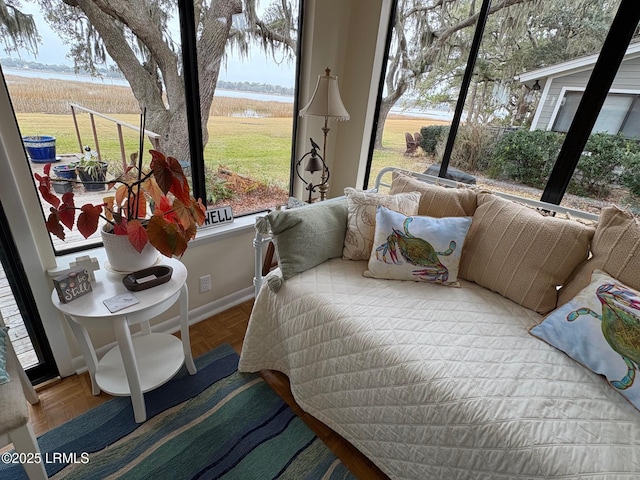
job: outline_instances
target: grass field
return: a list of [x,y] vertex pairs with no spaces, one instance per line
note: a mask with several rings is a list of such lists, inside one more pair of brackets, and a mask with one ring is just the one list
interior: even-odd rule
[[[217,97],[213,103],[208,123],[209,140],[203,152],[208,171],[215,172],[220,168],[251,178],[262,184],[288,191],[293,118],[292,104],[287,102],[259,101],[239,98]],[[81,144],[97,148],[88,113],[77,113],[80,142],[77,137],[69,103],[74,103],[133,125],[139,125],[139,106],[128,87],[104,85],[79,82],[7,76],[7,84],[22,135],[48,135],[56,137],[57,155],[81,153]],[[417,132],[423,126],[437,122],[419,118],[412,118],[395,115],[387,120],[383,139],[384,149],[375,151],[370,176],[371,186],[380,168],[387,166],[397,166],[421,172],[429,165],[426,156],[405,157],[405,132]],[[111,165],[120,165],[121,155],[116,124],[100,117],[95,117],[97,135],[102,158],[108,160]],[[138,130],[123,128],[126,156],[138,150]]]

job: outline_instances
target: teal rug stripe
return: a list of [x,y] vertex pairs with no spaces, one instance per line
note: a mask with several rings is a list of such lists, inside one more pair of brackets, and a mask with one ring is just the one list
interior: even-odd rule
[[[62,452],[64,448],[88,441],[77,453],[88,452],[87,445],[103,445],[91,452],[88,464],[46,465],[61,470],[54,478],[86,480],[91,479],[240,479],[244,480],[283,479],[354,479],[349,471],[270,387],[257,374],[244,374],[237,371],[238,355],[226,344],[196,359],[198,373],[192,377],[184,370],[162,387],[145,395],[147,410],[153,414],[144,424],[135,424],[129,398],[115,398],[39,438],[42,452]],[[10,469],[0,467],[0,479],[26,479],[22,466]]]

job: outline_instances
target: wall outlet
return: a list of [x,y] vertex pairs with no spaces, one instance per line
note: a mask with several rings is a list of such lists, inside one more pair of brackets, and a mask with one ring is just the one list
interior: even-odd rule
[[200,281],[199,288],[199,293],[203,293],[211,290],[211,275],[204,275],[206,276],[201,276],[199,280]]

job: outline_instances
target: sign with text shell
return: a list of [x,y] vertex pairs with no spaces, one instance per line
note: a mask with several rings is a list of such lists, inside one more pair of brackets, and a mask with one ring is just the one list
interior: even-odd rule
[[198,228],[207,228],[221,225],[225,224],[232,223],[234,219],[231,206],[224,206],[220,207],[210,208],[206,210],[204,223]]

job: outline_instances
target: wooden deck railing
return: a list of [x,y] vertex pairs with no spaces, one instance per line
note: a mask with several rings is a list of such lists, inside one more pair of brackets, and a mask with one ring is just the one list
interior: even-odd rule
[[[89,114],[96,153],[98,154],[98,159],[101,159],[101,154],[96,125],[95,121],[95,117],[99,117],[114,123],[116,126],[119,140],[120,152],[123,169],[124,171],[128,165],[122,132],[122,128],[125,127],[140,132],[140,127],[75,104],[70,104],[73,119],[80,151],[83,152],[84,144],[82,140],[75,111],[85,112]],[[154,149],[160,150],[160,135],[145,128],[144,132],[152,143]]]

